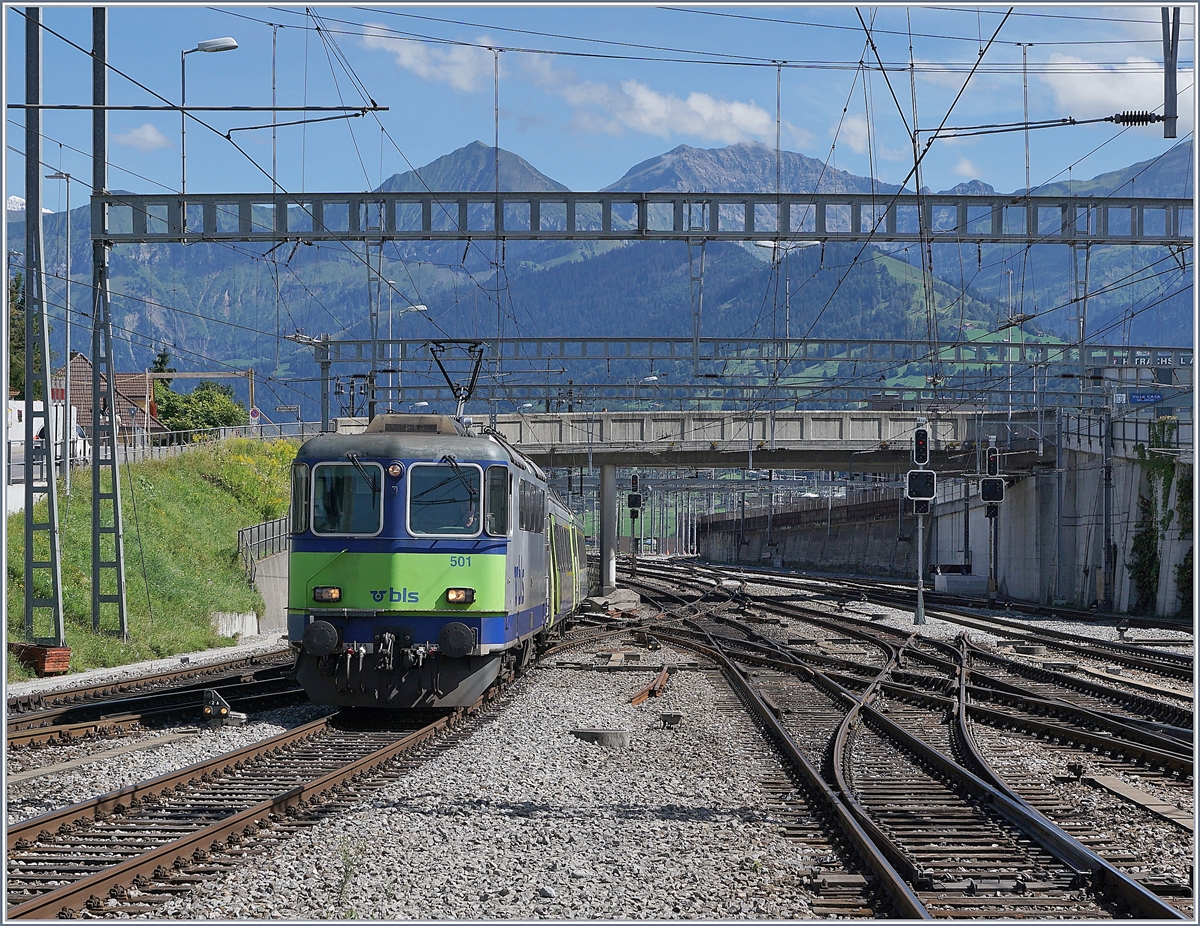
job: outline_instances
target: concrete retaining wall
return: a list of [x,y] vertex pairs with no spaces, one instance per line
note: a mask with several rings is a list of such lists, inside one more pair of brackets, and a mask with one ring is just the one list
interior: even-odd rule
[[[1059,601],[1083,609],[1103,598],[1104,481],[1103,458],[1099,453],[1065,451],[1061,549],[1064,568],[1059,570],[1058,474],[1051,469],[1025,476],[1008,488],[997,521],[996,568],[998,597],[1049,604]],[[773,524],[771,547],[760,519],[746,519],[745,542],[740,544],[736,518],[717,523],[724,530],[706,530],[702,521],[699,542],[701,559],[724,563],[761,564],[828,571],[914,578],[916,573],[915,518],[908,503],[902,521],[893,502],[870,517],[862,507],[852,515],[858,520],[840,520],[836,504],[829,526]],[[974,481],[939,480],[939,499],[926,521],[925,562],[927,570],[935,564],[961,566],[973,576],[989,575],[989,527]],[[1135,459],[1119,455],[1113,460],[1112,537],[1117,550],[1113,586],[1113,610],[1126,612],[1137,597],[1128,567],[1138,516],[1138,496],[1148,492],[1142,465]],[[1158,613],[1175,614],[1180,606],[1175,569],[1192,545],[1192,537],[1180,537],[1178,522],[1162,534]],[[1179,478],[1177,473],[1168,504],[1174,506]]]

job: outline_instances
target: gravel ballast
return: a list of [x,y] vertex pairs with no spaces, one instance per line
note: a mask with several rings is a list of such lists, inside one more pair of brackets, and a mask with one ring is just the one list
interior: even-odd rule
[[[472,732],[358,803],[255,854],[154,911],[152,919],[629,919],[812,919],[811,869],[839,870],[835,860],[785,836],[773,797],[762,784],[783,777],[779,761],[720,680],[705,671],[687,668],[672,675],[664,695],[633,708],[628,698],[653,679],[660,664],[696,660],[684,651],[641,652],[646,672],[567,668],[569,662],[591,663],[591,652],[618,646],[617,638],[534,669]],[[231,751],[330,712],[310,705],[252,715],[250,724],[213,731],[186,726],[9,754],[9,773],[52,764],[169,733],[194,730],[193,736],[11,785],[6,790],[8,820],[14,822]],[[1129,846],[1156,845],[1161,850],[1154,871],[1185,879],[1195,838],[1110,794],[1059,779],[1054,788],[1063,802],[1078,807],[1102,833],[1127,835]],[[1014,775],[1027,768],[1050,778],[1064,774],[1065,760],[1034,739],[985,736]],[[950,641],[964,628],[935,618],[914,628],[911,614],[870,602],[851,602],[848,609],[881,623]],[[583,728],[628,730],[629,748],[604,747],[575,738],[570,731]],[[1191,810],[1190,793],[1124,773],[1127,783]],[[1065,621],[1039,621],[1038,626],[1109,639],[1117,637],[1113,628]],[[971,629],[971,640],[992,647],[1009,637]],[[684,715],[678,727],[665,729],[659,718],[666,711]],[[147,666],[104,671],[137,674]]]
[[[160,915],[176,918],[292,918],[436,919],[472,917],[530,919],[794,918],[807,916],[811,899],[802,882],[806,872],[821,861],[806,844],[785,839],[760,782],[780,776],[780,764],[742,712],[719,710],[715,683],[700,671],[677,671],[663,696],[633,708],[628,698],[652,679],[652,673],[608,672],[549,667],[534,670],[496,715],[456,747],[419,766],[353,810],[317,825],[164,908]],[[571,729],[626,729],[632,735],[629,749],[605,748],[573,737]],[[665,730],[658,716],[667,710],[684,713],[679,726]],[[675,657],[667,649],[655,655],[656,662],[670,662]]]

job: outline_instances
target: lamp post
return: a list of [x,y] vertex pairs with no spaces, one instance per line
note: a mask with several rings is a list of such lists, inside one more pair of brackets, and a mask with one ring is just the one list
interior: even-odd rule
[[[64,383],[63,466],[64,490],[66,495],[70,496],[70,483],[74,429],[74,420],[71,414],[71,307],[70,297],[71,277],[71,239],[70,174],[60,170],[54,173],[46,175],[46,179],[66,181],[66,222],[65,245],[66,250],[64,296],[65,343],[64,350],[66,361]],[[49,412],[47,419],[52,421],[52,395],[47,405]],[[52,439],[52,426],[48,432]]]
[[[823,245],[820,240],[807,240],[785,241],[775,240],[773,241],[754,241],[755,246],[772,249],[772,264],[778,261],[780,251],[783,255],[783,271],[785,286],[784,350],[786,359],[790,361],[790,280],[788,272],[788,257],[791,251]],[[774,374],[772,384],[772,399],[770,411],[770,449],[775,450],[775,421],[780,373],[780,364],[778,346],[776,346],[775,355]]]
[[194,49],[181,50],[181,102],[180,106],[181,116],[181,193],[186,193],[186,55],[195,52],[215,53],[234,50],[238,48],[238,42],[232,37],[227,36],[200,41]]
[[[393,298],[395,290],[396,281],[386,280],[386,284],[389,288],[389,306],[388,351],[389,367],[393,372],[389,373],[390,381],[389,396],[396,396],[397,402],[400,398],[396,393],[402,386],[402,371],[400,367],[392,364],[393,338]],[[416,304],[402,310],[399,314],[401,319],[405,313],[417,312],[428,312],[428,307],[423,304]],[[389,409],[392,401],[389,397]],[[402,361],[402,356],[398,359]]]

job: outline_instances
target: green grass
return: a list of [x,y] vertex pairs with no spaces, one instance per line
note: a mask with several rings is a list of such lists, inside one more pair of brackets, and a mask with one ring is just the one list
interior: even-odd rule
[[[263,599],[247,582],[237,550],[237,529],[284,515],[288,504],[288,470],[297,448],[289,441],[263,442],[237,438],[190,450],[165,460],[130,464],[120,470],[129,642],[120,641],[115,605],[104,605],[100,634],[93,632],[91,614],[91,471],[75,473],[69,499],[59,490],[63,593],[67,644],[71,649],[71,671],[112,666],[233,644],[235,640],[219,637],[210,625],[211,611],[263,612]],[[24,639],[24,513],[9,518],[8,640]],[[49,611],[38,611],[33,635],[46,638],[54,633]],[[8,682],[33,677],[10,656],[5,667]],[[37,594],[49,595],[49,578],[44,572],[38,576]],[[111,559],[111,545],[101,555]],[[37,514],[44,520],[44,502]],[[103,591],[115,592],[115,582]]]

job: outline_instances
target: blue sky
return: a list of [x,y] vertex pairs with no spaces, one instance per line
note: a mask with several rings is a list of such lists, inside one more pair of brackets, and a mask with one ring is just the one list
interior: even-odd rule
[[[365,94],[390,110],[376,116],[279,129],[278,180],[285,190],[362,190],[478,139],[490,145],[496,133],[494,68],[498,57],[499,143],[574,190],[593,190],[615,182],[632,166],[681,144],[712,148],[743,140],[775,144],[777,61],[782,145],[855,173],[898,183],[911,167],[912,148],[892,93],[879,71],[859,67],[875,63],[853,5],[680,7],[546,6],[316,7],[325,41],[302,9],[136,5],[110,10],[110,62],[119,70],[172,102],[179,98],[179,51],[209,37],[235,36],[237,51],[188,55],[188,102],[201,105],[270,105],[273,23],[278,24],[276,70],[279,105],[358,105]],[[948,121],[952,126],[1019,122],[1024,117],[1020,43],[1027,43],[1030,119],[1091,118],[1163,105],[1160,7],[1070,6],[1019,7],[1004,25]],[[906,118],[912,122],[908,31],[912,31],[918,125],[929,130],[940,122],[1007,7],[862,7]],[[1170,146],[1159,125],[1126,130],[1102,124],[1030,132],[1031,180],[1084,178],[1159,154]],[[110,123],[111,187],[142,192],[179,188],[179,118],[169,113],[113,112]],[[244,154],[218,133],[191,123],[188,132],[188,188],[196,192],[268,190],[272,143],[268,129],[233,133]],[[1025,138],[1019,133],[937,141],[925,161],[923,182],[936,191],[977,176],[1005,192],[1025,186]],[[90,65],[86,56],[49,33],[44,39],[45,102],[90,103]],[[85,113],[47,112],[43,160],[89,180],[90,119]],[[7,100],[22,101],[24,20],[14,8],[5,9]],[[85,48],[91,45],[90,7],[44,7],[44,24]],[[1184,7],[1179,138],[1192,132],[1193,9]],[[110,77],[110,103],[159,102],[124,77]],[[270,122],[269,114],[203,114],[216,129]],[[7,150],[6,193],[23,195],[23,158]],[[22,150],[21,112],[9,109],[7,146]],[[61,184],[46,183],[45,206],[61,208]]]

